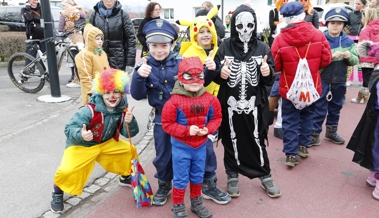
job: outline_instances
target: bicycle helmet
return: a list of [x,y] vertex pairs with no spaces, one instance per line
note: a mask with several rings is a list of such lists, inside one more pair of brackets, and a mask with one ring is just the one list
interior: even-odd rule
[[349,20],[349,16],[345,9],[338,7],[337,8],[333,8],[329,11],[326,13],[325,18],[326,26],[331,21],[340,21],[344,22],[344,26],[345,25],[347,24]]

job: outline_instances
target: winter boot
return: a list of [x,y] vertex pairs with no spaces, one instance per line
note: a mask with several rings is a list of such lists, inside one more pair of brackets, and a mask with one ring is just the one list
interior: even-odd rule
[[336,144],[342,144],[346,141],[344,139],[337,134],[338,125],[326,125],[325,141],[326,140],[328,140]]
[[186,189],[181,189],[173,188],[173,201],[173,206],[172,210],[174,213],[174,218],[185,218],[188,216],[185,210],[184,200],[185,190]]
[[51,211],[54,213],[62,213],[63,209],[64,211],[63,195],[65,194],[61,193],[57,193],[53,192],[52,195],[51,207]]
[[174,213],[174,218],[186,218],[188,217],[187,213],[185,209],[185,205],[182,203],[178,204],[174,204],[172,210]]
[[309,143],[308,147],[314,146],[317,146],[321,144],[320,141],[319,134],[321,133],[317,133],[314,131],[312,131],[312,133],[309,138],[310,138],[310,145]]
[[364,87],[363,94],[363,98],[364,102],[362,103],[367,103],[370,95],[369,88]]
[[268,196],[272,198],[280,197],[281,195],[281,193],[279,189],[274,185],[273,180],[271,174],[269,174],[269,175],[261,177],[260,176],[261,183],[261,187],[265,190],[266,190]]
[[217,176],[215,175],[208,179],[204,179],[204,181],[202,187],[202,194],[204,199],[209,199],[219,204],[226,204],[230,202],[231,201],[231,197],[227,194],[222,192],[216,187],[217,185]]
[[301,146],[300,144],[298,152],[298,156],[305,158],[309,156],[309,153],[306,146]]
[[171,187],[172,189],[171,181],[166,181],[158,180],[158,183],[159,187],[157,191],[154,196],[153,200],[153,204],[159,206],[161,206],[165,204],[167,200],[167,196],[171,194]]
[[202,197],[201,196],[197,196],[199,197],[191,198],[191,211],[196,214],[201,218],[208,218],[212,217],[212,215],[210,211],[203,205],[202,201]]
[[368,178],[366,180],[366,185],[371,187],[375,187],[376,185],[375,173],[374,171],[370,171]]
[[363,87],[361,87],[358,93],[358,94],[357,98],[355,98],[351,99],[351,102],[356,103],[358,103],[363,104],[364,102],[364,97],[363,99],[364,93],[365,88]]
[[227,188],[227,192],[233,199],[233,197],[237,197],[241,195],[240,194],[238,186],[238,174],[236,175],[231,175],[233,176],[228,175],[227,178],[228,178],[227,185],[228,183]]

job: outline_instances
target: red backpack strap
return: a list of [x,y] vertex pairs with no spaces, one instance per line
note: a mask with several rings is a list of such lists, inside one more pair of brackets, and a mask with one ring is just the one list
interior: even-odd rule
[[120,122],[116,131],[113,138],[117,141],[119,140],[119,137],[121,129],[123,125],[126,111],[124,109],[124,113],[123,111]]
[[102,113],[95,110],[95,105],[91,103],[88,103],[84,106],[88,106],[88,107],[91,111],[92,115],[92,119],[91,119],[89,124],[87,128],[87,130],[91,130],[93,134],[93,140],[100,142],[101,140],[103,130],[104,126],[104,120],[103,115]]
[[90,103],[88,103],[85,105],[83,106],[87,106],[90,110],[92,114],[92,119],[95,115],[95,105]]

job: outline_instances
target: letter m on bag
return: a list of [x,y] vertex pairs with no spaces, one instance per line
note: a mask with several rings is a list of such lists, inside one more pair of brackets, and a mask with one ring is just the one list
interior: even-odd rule
[[310,102],[310,92],[300,92],[300,94],[299,101],[302,102]]

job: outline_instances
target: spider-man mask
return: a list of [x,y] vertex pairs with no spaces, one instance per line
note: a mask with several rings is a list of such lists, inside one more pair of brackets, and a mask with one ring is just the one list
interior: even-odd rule
[[199,83],[204,84],[204,74],[203,70],[204,68],[202,63],[199,57],[189,57],[191,58],[186,58],[181,61],[179,65],[178,78],[178,80],[184,84]]

